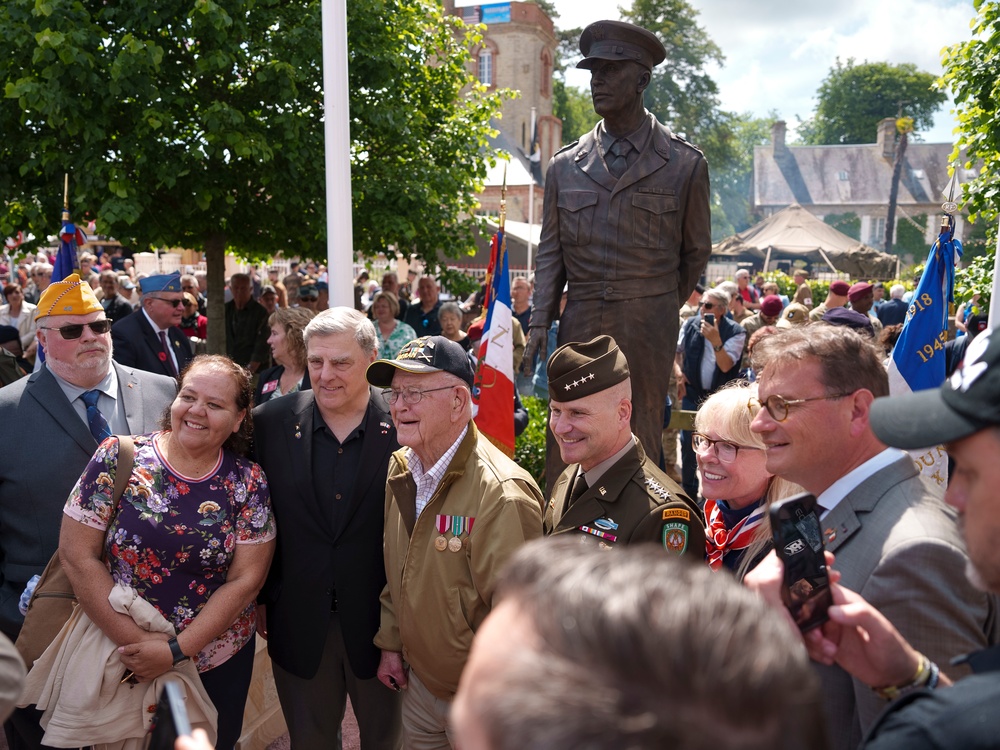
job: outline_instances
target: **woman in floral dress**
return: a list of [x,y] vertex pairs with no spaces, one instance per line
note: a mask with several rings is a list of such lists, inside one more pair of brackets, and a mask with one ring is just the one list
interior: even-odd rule
[[[232,748],[238,739],[253,666],[256,594],[263,585],[274,549],[275,528],[266,478],[258,465],[242,457],[251,435],[252,389],[248,372],[223,356],[199,356],[182,375],[178,391],[159,432],[135,437],[135,455],[130,481],[116,509],[111,506],[120,441],[113,436],[103,441],[66,502],[60,540],[61,558],[85,613],[120,647],[123,675],[138,681],[150,681],[188,658],[195,660],[205,688],[219,712],[218,749]],[[127,616],[114,612],[107,597],[115,584],[131,587],[176,627],[177,637],[143,631]]]

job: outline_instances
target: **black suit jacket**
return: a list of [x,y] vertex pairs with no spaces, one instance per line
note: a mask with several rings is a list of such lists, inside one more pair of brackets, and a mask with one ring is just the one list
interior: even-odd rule
[[131,314],[134,310],[130,303],[120,294],[111,299],[105,309],[106,317],[114,323],[123,318]]
[[901,299],[891,299],[880,306],[876,312],[878,319],[885,326],[897,324],[904,322],[908,307],[906,303]]
[[[43,369],[0,390],[0,422],[7,436],[0,458],[0,631],[15,640],[24,618],[18,611],[18,600],[28,578],[41,572],[57,547],[64,503],[98,445],[87,425],[77,414],[48,368]],[[157,429],[159,417],[176,394],[176,380],[145,372],[136,371],[113,364],[117,373],[121,402],[130,434],[143,434]]]
[[[155,373],[173,376],[170,365],[159,358],[162,351],[160,341],[155,331],[140,309],[135,314],[125,317],[113,324],[111,333],[114,350],[113,358],[120,364]],[[174,326],[168,330],[168,339],[177,360],[178,372],[182,371],[194,355],[190,341],[178,327]]]
[[[258,375],[257,385],[254,392],[254,405],[260,405],[272,399],[274,393],[273,389],[264,394],[265,387],[270,383],[279,380],[285,369],[283,365],[277,365],[273,367],[265,370]],[[311,390],[311,384],[308,367],[304,372],[301,390]]]
[[380,595],[386,583],[383,550],[385,487],[389,457],[398,447],[395,430],[380,398],[372,396],[365,422],[362,464],[358,468],[355,492],[341,510],[339,529],[332,528],[327,514],[320,505],[313,488],[312,443],[315,393],[310,389],[272,400],[254,409],[254,457],[267,474],[278,531],[277,548],[260,600],[267,608],[268,648],[271,658],[284,670],[306,680],[316,675],[327,634],[334,594],[350,665],[357,679],[370,679],[376,675],[381,652],[372,643],[380,623]]

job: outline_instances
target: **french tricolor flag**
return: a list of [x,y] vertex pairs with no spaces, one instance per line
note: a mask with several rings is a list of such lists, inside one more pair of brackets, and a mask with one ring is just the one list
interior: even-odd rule
[[493,238],[491,246],[490,277],[487,295],[487,314],[479,351],[479,358],[473,393],[476,425],[480,432],[511,457],[514,452],[514,384],[512,320],[509,268],[503,228]]

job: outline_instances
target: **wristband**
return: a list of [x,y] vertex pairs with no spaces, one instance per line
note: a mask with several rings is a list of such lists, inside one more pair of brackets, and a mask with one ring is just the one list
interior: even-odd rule
[[167,641],[171,653],[173,666],[175,666],[191,658],[184,654],[175,636]]
[[913,678],[908,682],[901,685],[890,686],[872,689],[880,697],[886,700],[894,700],[905,691],[927,686],[931,690],[937,686],[939,679],[939,668],[924,655],[919,653],[919,661],[917,670]]

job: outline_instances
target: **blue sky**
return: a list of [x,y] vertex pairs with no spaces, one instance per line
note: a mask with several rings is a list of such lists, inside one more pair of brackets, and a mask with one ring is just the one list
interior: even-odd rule
[[[922,70],[937,75],[941,74],[940,53],[945,46],[971,38],[970,24],[975,14],[971,0],[799,0],[688,0],[700,14],[699,23],[727,56],[723,65],[708,70],[719,85],[722,108],[762,116],[775,109],[793,129],[799,118],[808,119],[815,108],[815,93],[837,58],[914,64]],[[581,26],[603,18],[619,18],[616,5],[603,0],[553,0],[561,16],[555,22],[560,29]],[[954,123],[949,102],[938,112],[933,129],[920,134],[926,142],[951,142]],[[573,71],[566,78],[571,85],[586,87],[590,77],[586,71]]]

